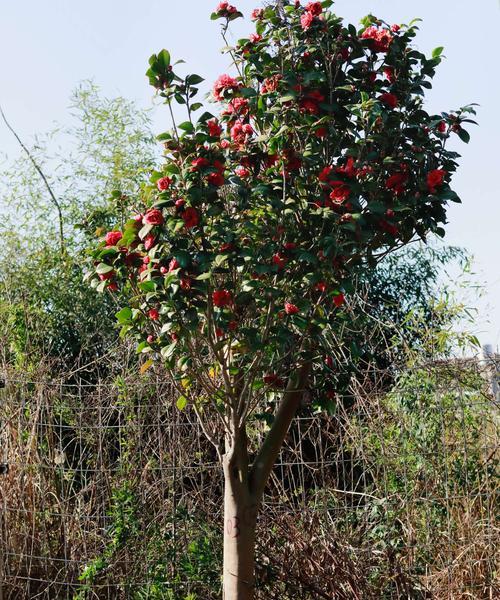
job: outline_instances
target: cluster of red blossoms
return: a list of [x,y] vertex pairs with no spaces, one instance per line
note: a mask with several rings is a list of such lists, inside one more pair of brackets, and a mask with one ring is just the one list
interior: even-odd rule
[[225,17],[229,17],[234,14],[237,13],[237,9],[226,1],[222,1],[217,7],[215,12],[220,16]]
[[436,193],[438,186],[442,185],[447,174],[447,171],[440,169],[436,169],[429,172],[427,176],[427,184],[429,192],[432,194]]
[[[249,85],[244,76],[220,75],[213,87],[213,98],[224,104],[218,118],[210,116],[198,122],[192,136],[181,136],[189,155],[187,171],[183,161],[175,162],[177,169],[166,170],[170,174],[156,180],[158,206],[173,208],[152,208],[134,218],[135,237],[130,243],[130,223],[121,231],[109,231],[105,237],[105,245],[117,249],[104,256],[119,256],[126,268],[124,274],[142,290],[151,289],[145,282],[153,281],[161,290],[160,273],[179,297],[182,304],[192,302],[198,311],[197,300],[212,302],[216,337],[221,337],[239,328],[244,336],[244,309],[236,282],[221,277],[214,288],[211,284],[214,279],[205,269],[205,264],[185,249],[163,246],[163,226],[197,242],[206,231],[206,253],[223,254],[226,261],[240,259],[239,247],[251,246],[235,227],[229,235],[223,235],[224,223],[212,238],[211,217],[205,215],[213,198],[220,197],[215,191],[227,181],[241,187],[242,196],[281,174],[295,185],[294,177],[302,178],[302,168],[307,176],[308,191],[311,180],[308,172],[313,168],[314,190],[311,194],[311,216],[340,224],[342,230],[362,232],[365,225],[403,239],[404,227],[397,206],[405,201],[401,196],[414,190],[417,196],[438,193],[449,173],[443,169],[413,173],[402,154],[372,162],[347,146],[341,147],[331,160],[312,162],[294,146],[294,135],[282,136],[277,144],[261,144],[260,107],[284,108],[295,119],[300,111],[300,123],[306,123],[307,131],[318,138],[334,134],[326,84],[304,77],[300,67],[294,77],[284,77],[270,64]],[[299,325],[310,309],[310,297],[336,311],[344,305],[345,297],[338,289],[348,271],[348,255],[333,255],[336,250],[313,248],[310,254],[323,264],[312,268],[313,276],[309,289],[302,285],[291,298],[279,284],[295,275],[306,249],[304,244],[282,225],[275,225],[269,218],[269,229],[264,229],[264,250],[245,277],[265,281],[271,273],[275,277],[282,304],[275,310],[284,327]],[[379,89],[404,89],[386,86],[407,77],[392,56],[379,67],[373,67],[374,53],[392,52],[397,59],[396,34],[398,27],[374,26],[365,28],[361,36],[366,54],[370,55],[363,71],[374,85],[365,84],[384,108],[383,117],[397,107],[406,110],[405,96],[374,92]],[[312,40],[314,30],[328,35],[328,20],[324,20],[322,2],[308,2],[304,8],[296,2],[297,37]],[[169,318],[169,312],[161,307],[163,290],[158,296],[150,295],[142,306],[143,316],[150,320],[149,327],[156,327],[155,322]],[[119,259],[111,265],[106,257],[104,266],[95,263],[102,283],[100,289],[116,290],[120,266]],[[250,49],[257,58],[265,26],[259,22],[257,30],[234,51],[241,56]],[[240,12],[226,1],[217,6],[217,14],[230,20]],[[339,64],[358,50],[359,44],[346,45],[344,36],[344,47],[336,50]],[[316,59],[312,47],[300,54],[306,69],[313,71]],[[431,121],[436,132],[444,134],[453,127],[448,117],[446,121]],[[277,374],[270,373],[263,377],[266,384],[279,386],[285,383]],[[252,20],[262,21],[271,13],[262,9],[254,9]],[[370,210],[372,179],[381,193]],[[162,338],[149,334],[146,342],[163,346]],[[326,272],[335,270],[334,286],[330,287]],[[379,116],[374,129],[384,131],[383,118]],[[223,209],[217,204],[213,213],[217,217]],[[168,333],[174,342],[181,333]],[[185,235],[186,231],[200,226],[200,230]],[[164,146],[178,150],[173,141]],[[191,184],[201,194],[191,194]],[[174,318],[168,326],[179,327]],[[369,216],[358,220],[360,212]],[[385,82],[376,81],[383,74]],[[400,114],[392,114],[396,122]],[[198,282],[211,279],[206,285]],[[247,85],[254,89],[248,94]],[[265,237],[269,233],[269,245]]]
[[220,160],[209,161],[206,157],[199,157],[191,162],[191,172],[202,171],[205,169],[210,169],[210,172],[205,175],[206,181],[211,185],[218,187],[224,185],[225,180],[224,176],[225,166]]
[[216,81],[213,88],[213,93],[214,97],[217,101],[221,101],[224,99],[223,94],[229,91],[234,93],[241,88],[241,84],[234,78],[226,74],[222,74]]
[[[350,183],[337,179],[332,178],[336,175],[344,176],[348,179],[354,179],[360,171],[354,167],[354,158],[348,157],[346,163],[335,168],[331,166],[324,167],[318,176],[319,181],[323,184],[322,187],[328,198],[322,202],[316,202],[317,206],[333,207],[343,205],[348,199],[351,193]],[[349,203],[344,208],[349,209]]]
[[300,21],[302,28],[306,31],[311,28],[317,19],[322,13],[323,9],[321,3],[317,1],[315,2],[309,2],[305,7],[305,13],[301,16]]
[[[372,51],[379,53],[384,53],[388,52],[391,42],[392,44],[393,37],[387,29],[370,26],[362,33],[361,38],[366,40],[370,40]],[[398,25],[393,26],[393,30],[397,31]]]
[[231,292],[225,289],[221,289],[219,290],[215,290],[212,295],[212,300],[215,307],[222,308],[228,306],[232,304],[233,300]]

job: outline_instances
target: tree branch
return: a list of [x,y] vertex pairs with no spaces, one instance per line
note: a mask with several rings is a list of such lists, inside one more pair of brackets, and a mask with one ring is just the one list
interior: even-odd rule
[[311,362],[307,361],[296,372],[291,375],[273,423],[257,455],[250,472],[250,488],[256,502],[260,502],[269,477],[285,438],[292,420],[298,408],[308,381],[311,369]]
[[21,147],[25,152],[42,179],[49,193],[52,202],[56,208],[58,213],[59,231],[61,254],[64,255],[65,251],[63,221],[63,216],[61,206],[54,193],[46,177],[36,161],[35,160],[32,154],[22,141],[19,136],[7,120],[7,119],[0,104],[0,113],[4,122],[16,139]]

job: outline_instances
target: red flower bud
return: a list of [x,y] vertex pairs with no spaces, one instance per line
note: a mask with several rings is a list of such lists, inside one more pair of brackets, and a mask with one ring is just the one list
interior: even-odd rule
[[149,310],[147,314],[151,320],[158,320],[160,317],[160,315],[158,310],[154,308],[153,308]]
[[296,314],[299,312],[299,308],[295,305],[291,303],[285,302],[284,308],[287,315],[291,315]]

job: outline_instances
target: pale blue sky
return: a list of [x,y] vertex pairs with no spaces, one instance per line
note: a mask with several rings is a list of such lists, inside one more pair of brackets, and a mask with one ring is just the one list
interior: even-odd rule
[[[70,92],[81,80],[92,78],[108,96],[121,95],[136,100],[143,108],[152,106],[152,91],[144,76],[149,55],[164,47],[168,48],[175,59],[182,58],[187,61],[186,69],[204,75],[209,83],[227,69],[227,59],[218,52],[222,44],[218,33],[219,25],[208,18],[218,0],[197,0],[178,2],[174,0],[19,0],[0,0],[0,100],[9,118],[25,140],[50,128],[54,121],[65,122],[70,118],[67,109]],[[475,329],[483,343],[500,344],[500,205],[497,179],[500,169],[498,146],[500,99],[498,40],[500,21],[499,0],[350,0],[338,0],[335,4],[336,12],[355,24],[369,11],[390,22],[408,22],[416,16],[424,19],[417,42],[421,50],[429,51],[438,46],[445,46],[446,59],[439,69],[428,103],[430,110],[445,110],[478,101],[480,127],[471,129],[472,140],[468,147],[460,143],[461,168],[455,179],[455,188],[465,203],[450,207],[447,243],[464,246],[475,255],[477,279],[486,282],[486,296],[483,300],[468,299],[481,309]],[[14,156],[18,149],[6,129],[0,123],[0,152]],[[231,32],[236,39],[252,29],[251,21],[236,21]],[[155,128],[158,133],[167,128],[167,113],[161,108],[155,110]],[[233,0],[246,15],[259,4],[259,0]]]

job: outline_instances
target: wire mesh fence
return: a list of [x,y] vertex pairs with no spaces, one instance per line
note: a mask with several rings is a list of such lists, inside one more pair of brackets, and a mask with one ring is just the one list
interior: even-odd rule
[[[498,574],[499,531],[497,517],[498,411],[487,380],[475,361],[466,366],[419,369],[402,373],[383,392],[361,383],[349,397],[339,398],[332,415],[316,414],[306,404],[294,421],[270,481],[258,525],[257,572],[258,598],[292,600],[388,598],[499,598]],[[35,379],[7,373],[0,395],[0,599],[136,599],[209,600],[220,597],[222,475],[215,451],[206,439],[193,412],[175,407],[176,392],[159,375],[115,377],[112,381],[67,384],[50,379],[49,373]],[[265,417],[250,423],[250,436],[257,443],[267,429]]]

